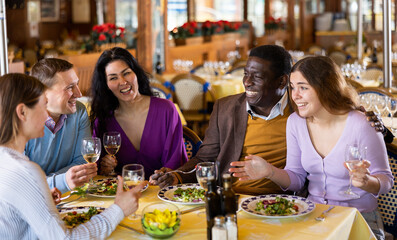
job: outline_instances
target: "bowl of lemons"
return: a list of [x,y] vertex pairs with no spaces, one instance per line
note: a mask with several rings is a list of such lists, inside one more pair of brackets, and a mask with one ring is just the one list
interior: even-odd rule
[[169,203],[161,202],[153,203],[145,207],[142,212],[142,219],[141,217],[142,228],[144,229],[145,233],[155,238],[167,238],[173,235],[179,230],[181,222],[180,213],[179,209],[176,205]]

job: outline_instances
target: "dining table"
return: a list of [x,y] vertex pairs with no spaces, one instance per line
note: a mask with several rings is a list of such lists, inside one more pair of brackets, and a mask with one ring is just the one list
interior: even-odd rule
[[[376,239],[374,235],[361,214],[356,208],[337,206],[326,214],[326,218],[322,221],[317,221],[316,217],[320,216],[323,211],[327,210],[329,206],[322,204],[315,204],[315,208],[310,212],[301,216],[293,216],[286,218],[270,218],[256,215],[245,212],[240,207],[237,213],[238,231],[238,238],[254,240],[272,239],[321,239],[334,240],[349,239],[353,240],[372,239]],[[181,214],[181,225],[179,231],[169,239],[186,239],[191,240],[200,239],[206,239],[207,233],[205,207],[185,214]],[[125,217],[110,236],[106,239],[153,239],[148,235],[144,234],[140,218],[135,218]],[[81,197],[73,195],[64,201],[67,202],[61,208],[70,207],[80,207],[91,206],[107,208],[114,203],[114,197],[103,197],[91,196]],[[160,190],[159,186],[150,186],[142,193],[139,203],[139,207],[136,213],[139,216],[144,208],[149,204],[164,201],[157,196]],[[180,204],[175,204],[181,212],[198,206],[196,205]],[[239,199],[240,203],[252,196],[246,195],[241,195]],[[69,196],[70,192],[63,194]]]

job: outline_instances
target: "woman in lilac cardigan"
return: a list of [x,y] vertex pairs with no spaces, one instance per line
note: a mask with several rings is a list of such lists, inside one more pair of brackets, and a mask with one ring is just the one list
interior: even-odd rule
[[[254,156],[245,157],[249,161],[232,163],[233,166],[240,166],[244,168],[233,168],[234,175],[242,180],[248,179],[269,178],[285,190],[298,191],[302,189],[307,178],[308,184],[309,199],[317,203],[353,207],[357,208],[364,216],[372,229],[379,239],[384,238],[382,221],[377,206],[377,195],[389,192],[393,184],[393,177],[390,170],[387,153],[382,134],[377,132],[367,121],[365,115],[361,112],[356,110],[358,106],[356,92],[345,80],[340,71],[339,67],[328,57],[318,56],[314,57],[308,57],[297,62],[293,67],[289,83],[289,91],[295,112],[289,118],[287,124],[287,161],[285,169],[279,169],[274,167],[261,158]],[[362,165],[351,172],[352,178],[353,192],[360,194],[360,199],[351,199],[340,193],[349,188],[349,172],[344,166],[346,144],[356,144],[367,147],[367,158]]]
[[93,135],[102,138],[104,132],[115,131],[120,132],[122,140],[120,149],[114,158],[102,151],[102,157],[99,163],[99,173],[106,175],[112,171],[121,172],[122,167],[127,164],[134,163],[142,164],[144,167],[146,180],[157,169],[164,167],[172,169],[176,169],[187,161],[183,138],[183,128],[177,111],[173,103],[167,100],[154,97],[150,87],[148,77],[132,55],[127,50],[120,48],[115,48],[104,51],[97,62],[94,72],[91,89],[93,98],[91,108],[91,119],[93,130]]

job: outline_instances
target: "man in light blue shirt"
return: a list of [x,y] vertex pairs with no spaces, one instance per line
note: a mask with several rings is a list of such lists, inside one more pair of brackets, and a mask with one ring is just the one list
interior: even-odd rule
[[41,60],[32,67],[31,74],[47,86],[45,94],[48,100],[47,109],[49,116],[46,122],[45,133],[44,137],[30,140],[25,147],[25,154],[33,161],[40,165],[47,175],[47,182],[51,188],[56,187],[62,192],[66,192],[87,182],[96,175],[97,168],[95,163],[85,164],[86,163],[81,153],[80,148],[82,139],[86,137],[91,137],[90,124],[85,106],[81,103],[76,101],[81,95],[78,85],[79,80],[75,72],[71,63],[60,59],[50,58]]

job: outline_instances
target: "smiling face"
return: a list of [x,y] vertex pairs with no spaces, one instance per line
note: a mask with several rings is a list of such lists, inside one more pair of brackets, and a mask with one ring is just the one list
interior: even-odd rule
[[296,72],[291,73],[290,80],[290,91],[292,99],[297,107],[298,112],[301,117],[312,117],[321,111],[325,110],[321,103],[317,94],[313,87],[309,85],[308,81],[304,77],[299,71],[294,71]]
[[271,62],[262,59],[257,57],[249,57],[246,65],[244,69],[244,74],[243,83],[245,87],[246,93],[247,102],[253,109],[256,113],[267,116],[270,112],[274,105],[280,100],[283,95],[285,91],[286,79],[282,77],[277,78],[271,69]]
[[79,79],[73,69],[63,72],[59,72],[55,74],[56,81],[54,85],[50,88],[46,90],[46,96],[48,100],[47,109],[51,117],[56,121],[61,114],[71,114],[76,112],[76,102],[77,98],[81,97],[82,95],[78,86]]
[[124,61],[120,60],[115,61],[111,62],[107,65],[105,69],[107,84],[112,93],[117,97],[119,101],[130,101],[135,99],[140,96],[139,90],[138,92],[139,87],[136,74],[132,70]]

